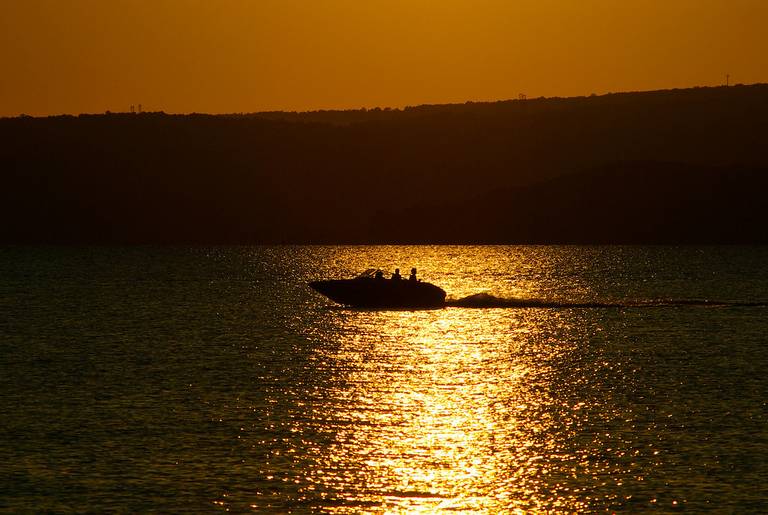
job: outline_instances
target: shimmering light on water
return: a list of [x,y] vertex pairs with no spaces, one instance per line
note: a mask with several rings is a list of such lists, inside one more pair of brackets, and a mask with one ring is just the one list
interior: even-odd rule
[[[365,488],[357,489],[351,499],[361,503],[410,512],[444,510],[496,512],[517,507],[521,509],[584,508],[578,482],[569,487],[569,475],[579,473],[579,464],[570,462],[564,471],[561,461],[568,436],[578,429],[579,415],[597,407],[585,402],[561,402],[552,393],[559,386],[552,380],[553,362],[566,361],[574,345],[559,340],[562,335],[573,334],[572,312],[550,313],[496,309],[480,313],[470,310],[450,309],[429,311],[361,313],[353,329],[347,316],[338,317],[317,336],[345,334],[338,346],[318,359],[325,366],[344,369],[342,388],[327,391],[333,402],[354,406],[341,417],[354,425],[354,431],[345,431],[330,449],[322,470],[357,470],[354,483]],[[341,506],[337,511],[355,511],[356,507]],[[553,484],[549,478],[559,475],[563,478]]]
[[[15,510],[207,511],[435,512],[584,511],[619,509],[719,508],[728,511],[759,511],[768,498],[764,478],[768,472],[766,307],[674,305],[641,308],[624,301],[667,298],[753,302],[767,300],[766,250],[753,248],[535,247],[270,247],[202,249],[8,249],[1,255],[4,321],[0,360],[0,408],[13,415],[0,419],[0,450],[7,459],[0,466],[0,506]],[[339,308],[306,287],[308,280],[346,276],[376,266],[406,270],[415,265],[424,279],[440,285],[456,298],[484,291],[505,297],[625,303],[626,307],[469,309],[378,311]]]

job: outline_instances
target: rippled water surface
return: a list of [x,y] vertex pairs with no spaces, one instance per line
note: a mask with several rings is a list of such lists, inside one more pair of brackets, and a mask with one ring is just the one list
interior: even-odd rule
[[[12,511],[310,511],[338,513],[459,511],[468,512],[714,509],[729,512],[759,512],[768,509],[768,306],[768,249],[757,247],[395,247],[73,248],[0,248],[0,508]],[[544,305],[404,311],[355,310],[338,307],[306,287],[309,280],[350,277],[369,267],[396,268],[418,267],[422,279],[443,287],[454,300],[483,291],[505,299],[544,301]]]

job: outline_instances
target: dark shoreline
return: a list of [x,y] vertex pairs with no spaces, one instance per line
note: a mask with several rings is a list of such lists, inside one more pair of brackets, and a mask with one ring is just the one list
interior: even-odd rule
[[764,207],[768,178],[768,84],[616,94],[591,97],[539,99],[416,107],[403,110],[322,111],[311,113],[258,113],[250,115],[169,115],[158,113],[0,118],[0,210],[0,244],[424,244],[768,244],[768,219]]

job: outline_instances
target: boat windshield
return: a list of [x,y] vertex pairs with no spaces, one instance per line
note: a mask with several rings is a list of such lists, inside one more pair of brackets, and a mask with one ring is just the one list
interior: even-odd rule
[[372,268],[369,268],[357,276],[357,278],[374,278],[375,276],[376,269]]

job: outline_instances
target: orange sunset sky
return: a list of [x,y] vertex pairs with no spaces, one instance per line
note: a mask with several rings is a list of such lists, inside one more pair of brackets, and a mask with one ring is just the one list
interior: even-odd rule
[[533,96],[568,96],[623,91],[724,84],[728,73],[732,83],[768,82],[768,0],[191,0],[1,0],[0,13],[0,116],[116,111],[128,111],[130,104],[143,104],[145,110],[216,113],[412,105],[515,98],[520,92]]

